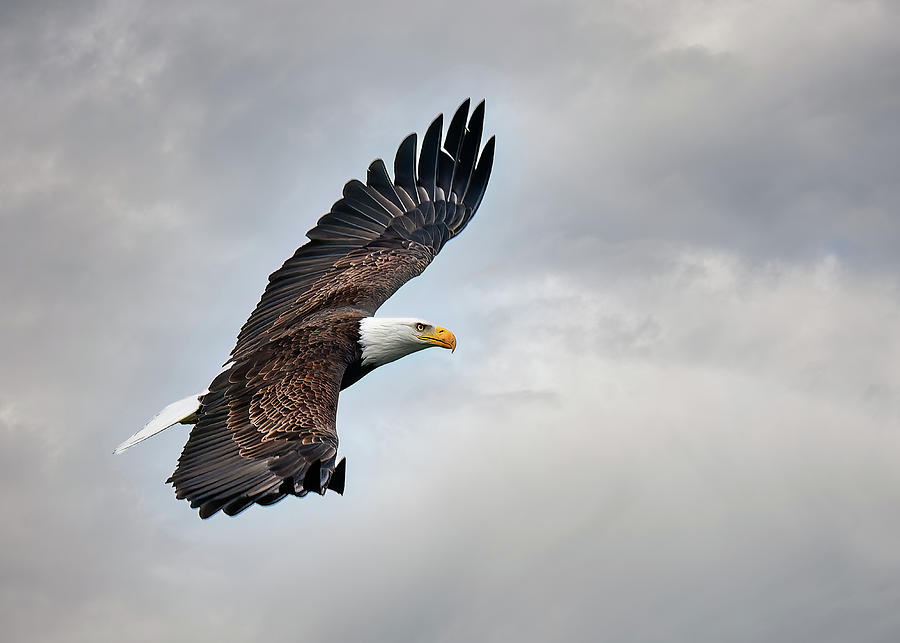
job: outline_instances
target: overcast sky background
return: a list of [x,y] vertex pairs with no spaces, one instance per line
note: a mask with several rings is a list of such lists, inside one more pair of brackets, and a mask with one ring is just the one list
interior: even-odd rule
[[[455,2],[441,3],[108,3],[0,2],[0,500],[0,620],[6,641],[491,641],[894,642],[900,637],[900,166],[900,4],[884,0],[529,2]],[[341,395],[341,452],[348,458],[347,494],[298,499],[204,522],[165,485],[188,433],[180,426],[116,458],[110,451],[166,403],[204,388],[219,368],[272,270],[281,264],[350,179],[467,96],[487,99],[486,130],[498,138],[494,176],[476,220],[421,277],[404,287],[379,314],[422,316],[456,331],[458,351],[425,351],[381,370]]]

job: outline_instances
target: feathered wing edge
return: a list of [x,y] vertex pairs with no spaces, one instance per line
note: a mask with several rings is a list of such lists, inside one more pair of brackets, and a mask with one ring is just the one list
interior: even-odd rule
[[[308,443],[304,440],[267,442],[259,435],[251,449],[258,451],[258,455],[248,454],[239,444],[234,431],[239,428],[246,434],[256,433],[248,418],[240,419],[241,411],[228,402],[232,389],[241,389],[246,382],[240,369],[232,368],[218,376],[210,386],[210,392],[203,397],[198,413],[199,419],[184,448],[176,470],[167,481],[176,488],[176,498],[188,500],[192,508],[199,509],[200,518],[206,519],[220,511],[233,516],[256,504],[267,506],[276,503],[288,495],[302,497],[311,492],[323,494],[328,488],[342,495],[344,488],[345,460],[337,461],[337,434],[327,439]],[[253,395],[254,390],[244,391],[245,396]]]
[[417,136],[414,132],[406,137],[398,148],[394,161],[395,179],[391,180],[384,162],[379,158],[369,166],[366,183],[353,179],[344,186],[343,195],[306,235],[310,240],[269,277],[269,283],[257,306],[240,331],[232,356],[246,355],[266,341],[266,333],[297,301],[310,292],[318,280],[334,269],[335,264],[350,253],[370,245],[384,245],[386,232],[397,220],[419,209],[427,224],[440,217],[450,231],[435,250],[462,231],[474,215],[485,193],[493,164],[495,138],[491,137],[480,152],[485,106],[484,100],[476,106],[466,124],[470,103],[467,98],[455,112],[442,143],[443,116],[439,115],[426,130],[417,160],[416,155]]

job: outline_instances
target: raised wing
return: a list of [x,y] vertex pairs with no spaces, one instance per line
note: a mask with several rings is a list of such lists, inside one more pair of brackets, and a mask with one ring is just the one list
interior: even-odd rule
[[169,480],[176,487],[176,496],[187,500],[206,518],[222,509],[231,516],[256,503],[266,505],[276,502],[288,494],[302,496],[310,491],[321,492],[330,487],[343,492],[342,467],[335,473],[338,439],[335,425],[338,396],[343,375],[353,353],[351,325],[359,321],[342,316],[334,321],[326,315],[307,325],[294,328],[290,335],[268,345],[250,358],[236,363],[212,382],[198,412],[199,418],[181,455],[178,466]]
[[470,104],[467,98],[453,115],[442,145],[442,114],[431,123],[423,138],[421,152],[416,159],[417,136],[411,133],[396,151],[393,182],[382,159],[374,161],[369,167],[366,184],[356,180],[348,182],[341,197],[307,234],[309,240],[272,275],[258,305],[240,331],[231,359],[238,360],[248,356],[265,344],[284,336],[285,331],[315,312],[329,307],[350,306],[371,314],[405,282],[421,273],[446,242],[464,229],[479,206],[487,186],[494,157],[494,137],[489,140],[480,154],[485,102],[476,106],[466,124]]

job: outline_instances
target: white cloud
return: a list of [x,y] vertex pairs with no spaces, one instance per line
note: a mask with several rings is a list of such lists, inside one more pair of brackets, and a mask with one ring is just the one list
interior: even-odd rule
[[[294,5],[158,8],[136,3],[77,9],[26,4],[6,10],[0,30],[0,78],[8,108],[0,118],[1,255],[0,318],[6,367],[0,375],[1,615],[8,638],[56,640],[315,638],[346,640],[491,640],[894,641],[900,628],[896,615],[900,298],[897,276],[897,13],[889,3],[795,1],[783,3],[636,2],[592,4]],[[454,356],[429,350],[383,369],[341,395],[341,441],[349,462],[347,496],[288,500],[273,508],[202,523],[164,484],[186,435],[166,433],[115,460],[108,452],[159,407],[208,383],[265,281],[350,177],[465,95],[488,97],[487,130],[498,135],[496,171],[479,217],[424,275],[396,294],[383,313],[425,316],[453,328],[461,342]]]

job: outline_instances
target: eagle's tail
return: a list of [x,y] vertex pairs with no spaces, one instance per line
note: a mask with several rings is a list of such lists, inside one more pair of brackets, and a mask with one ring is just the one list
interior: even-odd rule
[[208,391],[199,394],[190,396],[172,403],[165,407],[140,430],[122,443],[114,450],[114,454],[118,454],[140,442],[178,423],[191,424],[196,422],[196,413],[200,406],[200,401]]

